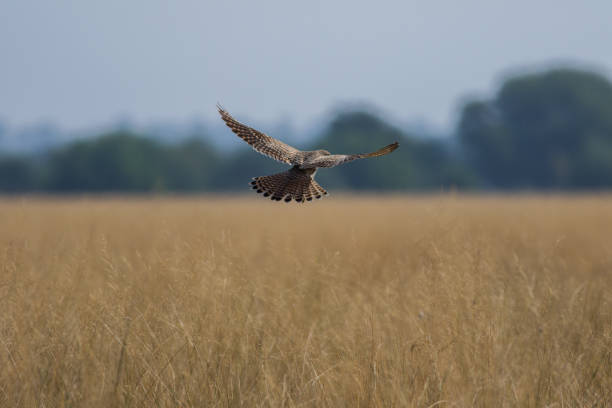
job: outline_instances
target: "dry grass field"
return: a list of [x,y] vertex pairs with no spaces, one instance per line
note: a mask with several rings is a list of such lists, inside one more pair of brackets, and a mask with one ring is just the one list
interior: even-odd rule
[[309,205],[283,204],[255,198],[5,199],[0,201],[0,407],[296,407],[472,407],[585,407],[612,406],[612,197],[470,197],[441,195],[428,197],[332,197]]

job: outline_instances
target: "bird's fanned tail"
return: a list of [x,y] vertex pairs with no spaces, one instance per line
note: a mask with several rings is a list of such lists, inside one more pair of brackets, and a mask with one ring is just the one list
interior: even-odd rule
[[289,202],[293,200],[297,202],[313,201],[313,198],[319,199],[328,194],[327,191],[320,186],[311,176],[313,172],[293,167],[288,171],[271,175],[258,177],[254,178],[251,183],[252,187],[256,192],[264,195],[264,197],[270,197],[272,200]]

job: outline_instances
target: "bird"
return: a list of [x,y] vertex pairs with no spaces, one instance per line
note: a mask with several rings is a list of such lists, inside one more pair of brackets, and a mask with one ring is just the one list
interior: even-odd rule
[[318,168],[329,168],[359,159],[382,156],[391,153],[400,146],[397,141],[371,153],[359,154],[332,154],[326,150],[302,151],[255,129],[241,123],[232,117],[221,105],[217,104],[217,108],[222,119],[233,132],[247,143],[256,151],[275,160],[292,166],[289,170],[275,174],[253,178],[250,184],[253,190],[272,200],[279,201],[283,200],[288,203],[294,200],[299,203],[309,202],[315,199],[319,199],[329,194],[326,190],[317,183],[314,178]]

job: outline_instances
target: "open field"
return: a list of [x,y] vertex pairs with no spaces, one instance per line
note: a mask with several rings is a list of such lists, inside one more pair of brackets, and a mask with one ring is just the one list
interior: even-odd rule
[[466,197],[458,196],[355,198],[335,196],[309,205],[283,204],[255,198],[103,199],[7,199],[0,202],[0,407],[294,406],[438,406],[557,406],[612,406],[612,197]]

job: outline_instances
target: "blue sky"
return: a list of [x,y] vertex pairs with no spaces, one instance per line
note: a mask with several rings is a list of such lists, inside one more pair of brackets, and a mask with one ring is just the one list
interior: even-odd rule
[[580,63],[609,75],[612,64],[612,1],[571,2],[567,1],[370,1],[217,1],[105,0],[55,1],[3,0],[0,4],[0,119],[16,127],[39,121],[49,121],[67,129],[95,127],[127,117],[140,124],[154,121],[215,120],[217,100],[237,116],[265,122],[285,118],[299,127],[315,121],[338,104],[356,101],[369,102],[398,121],[424,121],[442,129],[449,129],[465,95],[490,94],[508,71],[563,62]]

